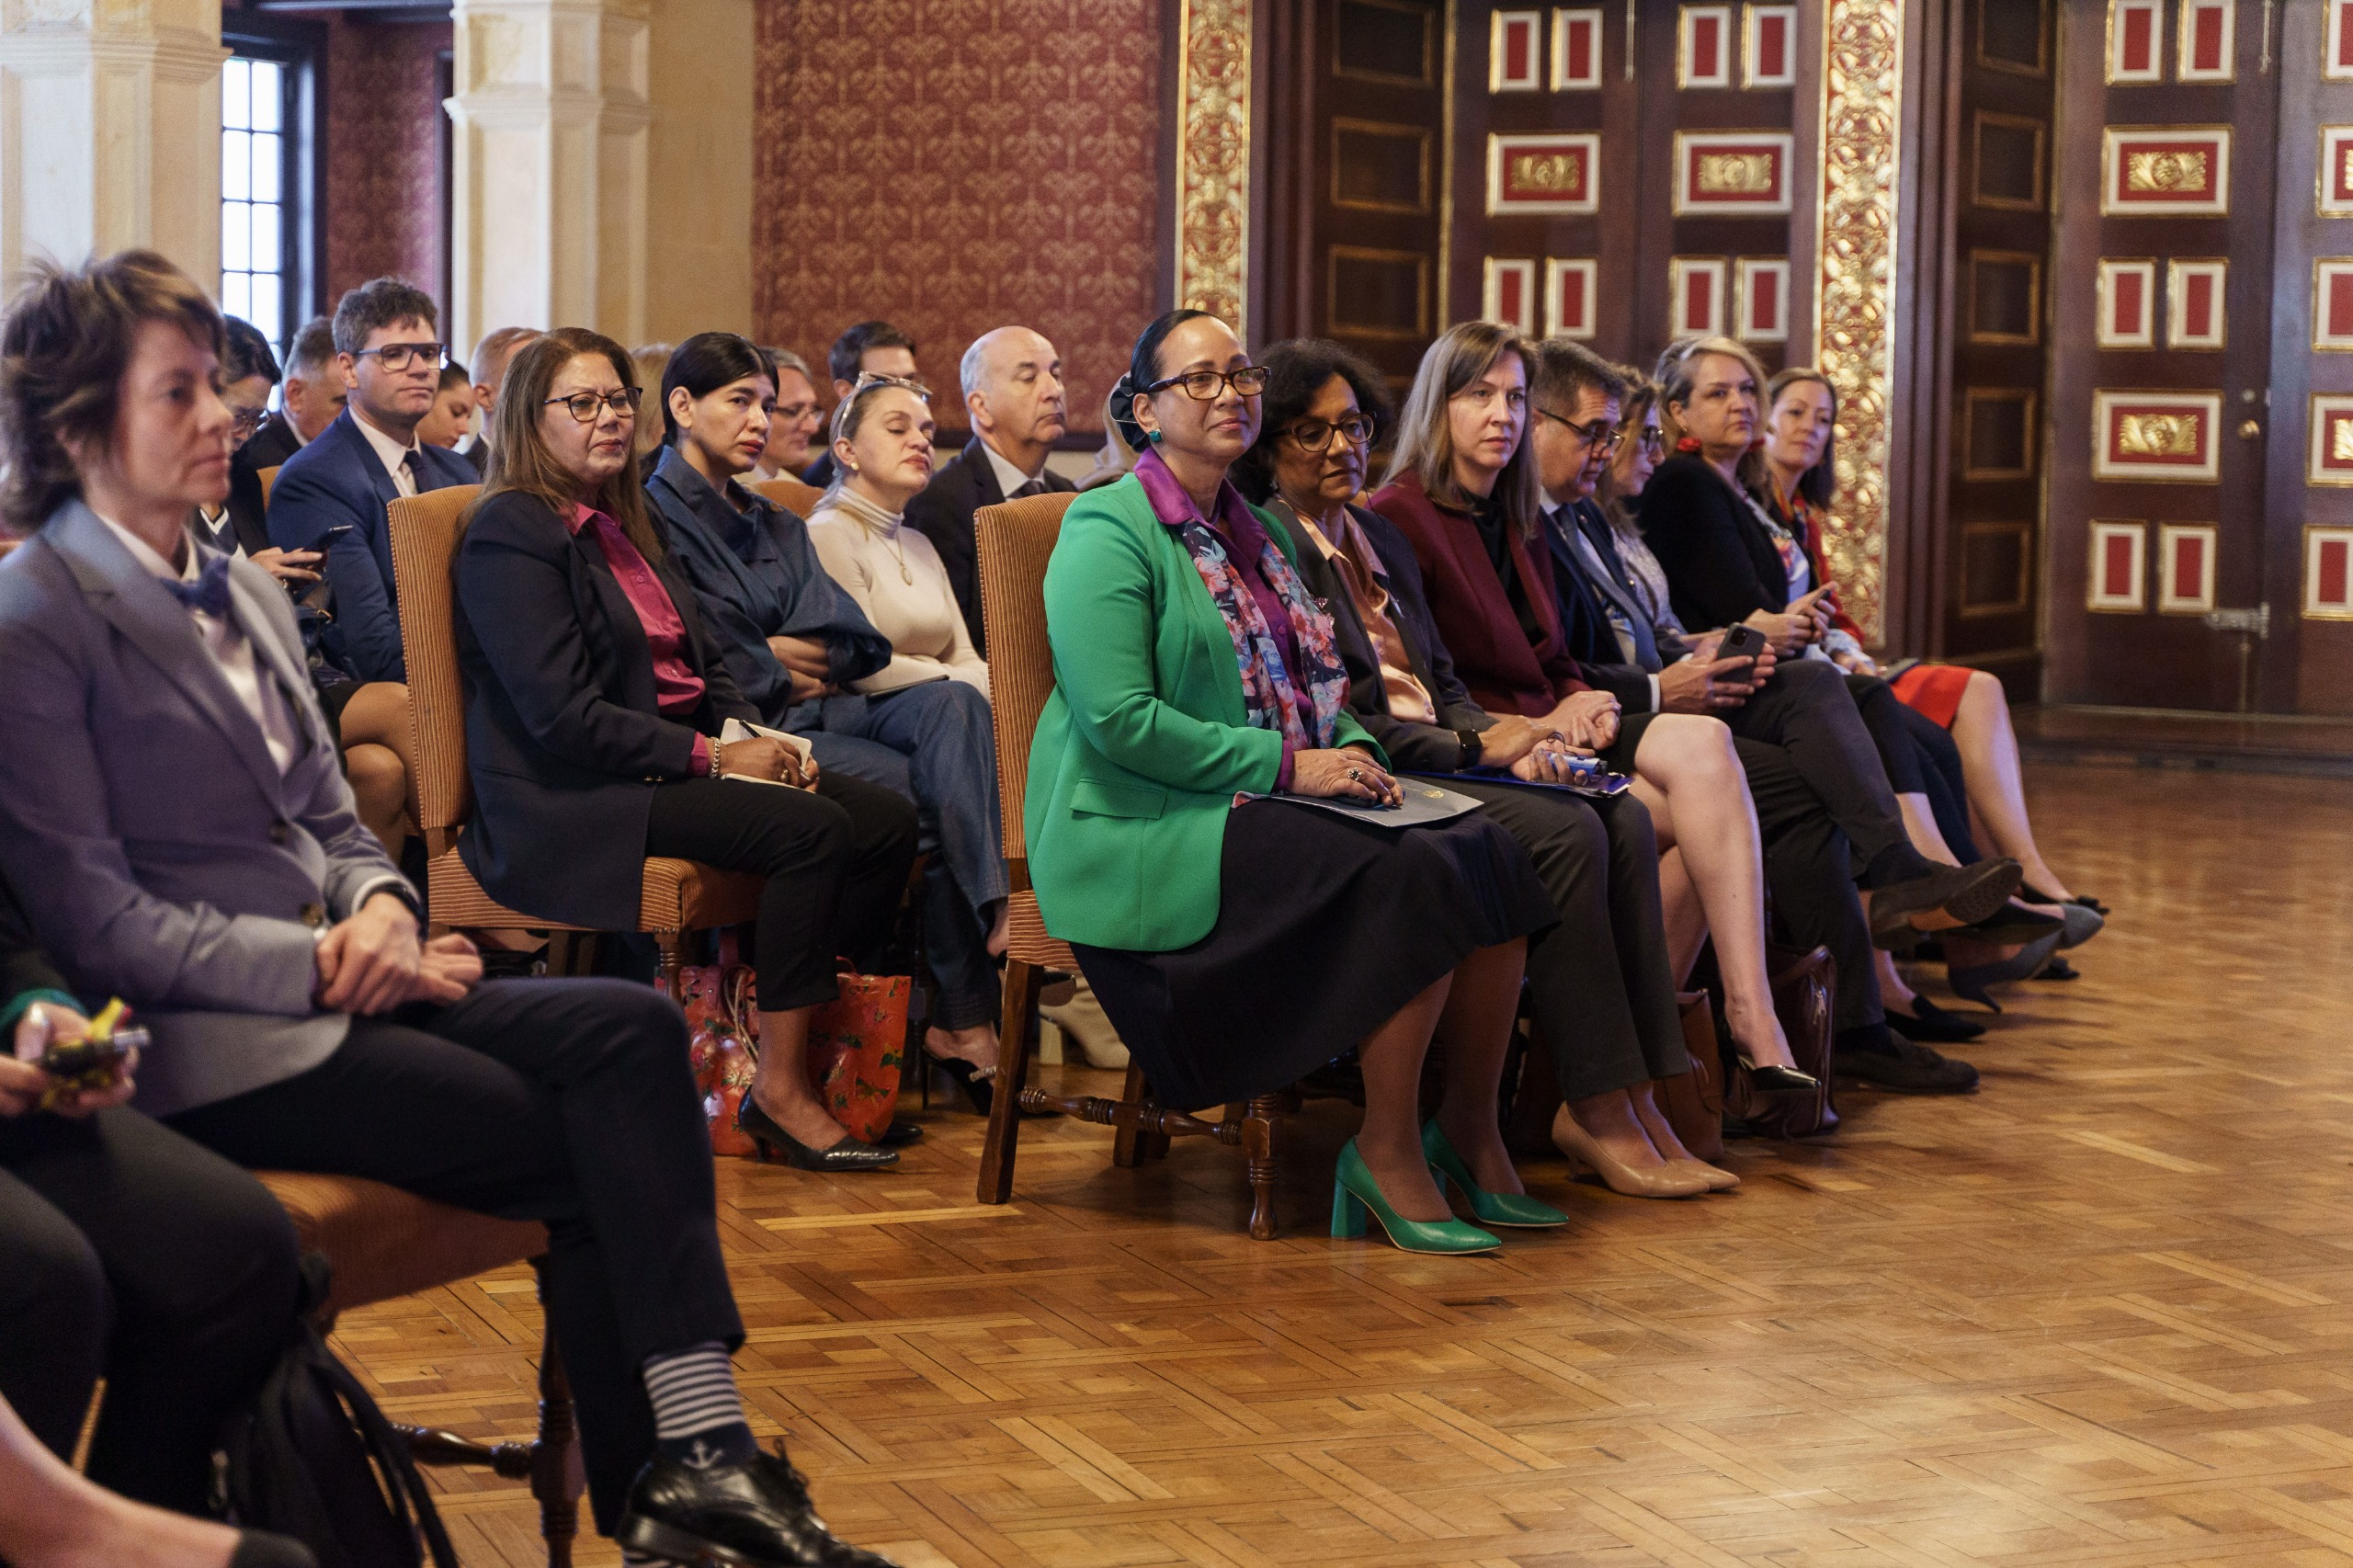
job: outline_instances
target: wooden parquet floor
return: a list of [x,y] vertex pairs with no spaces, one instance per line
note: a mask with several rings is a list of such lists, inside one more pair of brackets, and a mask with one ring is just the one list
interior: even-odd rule
[[[1317,1107],[1290,1145],[1282,1241],[1251,1244],[1237,1156],[1198,1144],[1140,1172],[1110,1167],[1107,1131],[1053,1120],[1027,1126],[1014,1206],[972,1204],[979,1119],[934,1111],[928,1138],[892,1175],[840,1181],[726,1162],[722,1218],[751,1340],[735,1363],[763,1433],[785,1433],[836,1528],[913,1568],[1345,1565],[1906,1565],[2322,1564],[2353,1562],[2353,782],[2045,767],[2030,781],[2047,853],[2117,911],[2074,983],[2023,986],[1977,1050],[1984,1091],[1961,1101],[1846,1096],[1846,1127],[1819,1142],[1733,1145],[1739,1192],[1677,1203],[1623,1199],[1530,1161],[1529,1187],[1574,1211],[1572,1231],[1514,1240],[1500,1256],[1442,1262],[1325,1238],[1330,1165],[1353,1113]],[[337,1343],[399,1416],[481,1434],[527,1435],[539,1314],[520,1268],[350,1315]],[[533,1509],[517,1486],[444,1471],[445,1505],[469,1565],[540,1562]],[[581,1562],[614,1562],[608,1543],[584,1537]]]

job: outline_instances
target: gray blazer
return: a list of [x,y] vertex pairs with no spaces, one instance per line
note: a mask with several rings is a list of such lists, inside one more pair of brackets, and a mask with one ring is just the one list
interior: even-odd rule
[[0,562],[0,875],[17,894],[36,937],[87,1003],[120,995],[153,1031],[135,1104],[163,1117],[291,1077],[324,1061],[345,1040],[349,1018],[312,1006],[317,934],[386,885],[413,897],[355,812],[332,735],[313,693],[289,599],[264,570],[240,559],[230,566],[234,618],[296,712],[301,749],[281,777],[256,726],[199,641],[189,614],[78,499],[59,506],[32,539]]

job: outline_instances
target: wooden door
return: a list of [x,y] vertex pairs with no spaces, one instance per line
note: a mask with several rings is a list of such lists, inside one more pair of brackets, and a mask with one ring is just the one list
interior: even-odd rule
[[1444,262],[1441,222],[1446,169],[1444,0],[1312,0],[1275,8],[1270,19],[1272,111],[1258,118],[1276,138],[1269,157],[1260,340],[1303,335],[1329,337],[1360,353],[1382,371],[1401,398],[1427,345],[1443,327],[1439,293]]
[[2279,493],[2282,446],[2300,442],[2302,412],[2274,393],[2281,379],[2300,385],[2310,349],[2272,328],[2296,290],[2275,266],[2275,206],[2311,199],[2279,177],[2289,151],[2311,139],[2309,85],[2285,81],[2279,28],[2316,28],[2322,6],[2290,4],[2282,18],[2262,0],[2065,0],[2049,326],[2053,343],[2048,445],[2050,695],[2058,700],[2248,711],[2294,706],[2294,615],[2282,600],[2282,551],[2302,487]]

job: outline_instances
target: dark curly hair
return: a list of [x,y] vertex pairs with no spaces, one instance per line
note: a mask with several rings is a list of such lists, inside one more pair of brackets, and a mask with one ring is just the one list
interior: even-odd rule
[[1234,464],[1231,476],[1247,499],[1259,505],[1274,494],[1278,441],[1302,416],[1325,384],[1336,375],[1347,381],[1360,411],[1374,421],[1377,432],[1389,426],[1394,413],[1382,375],[1364,358],[1337,343],[1315,337],[1280,341],[1266,349],[1257,360],[1270,374],[1262,400],[1263,421],[1255,443]]
[[73,268],[37,261],[0,321],[0,523],[20,535],[37,529],[61,503],[81,495],[81,478],[68,449],[69,441],[103,450],[113,438],[123,378],[132,358],[141,325],[153,320],[174,324],[221,356],[227,346],[222,315],[202,290],[167,258],[152,250],[135,248]]

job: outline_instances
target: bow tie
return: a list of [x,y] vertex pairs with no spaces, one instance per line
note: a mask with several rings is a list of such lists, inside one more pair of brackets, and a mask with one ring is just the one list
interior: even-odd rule
[[185,607],[223,620],[229,619],[232,602],[229,576],[230,558],[225,555],[214,555],[205,565],[195,582],[159,579],[161,585]]

